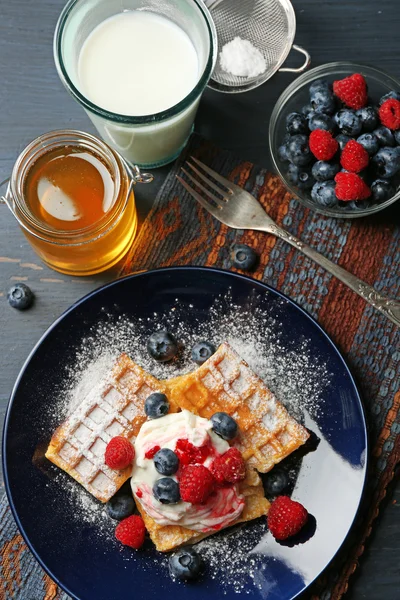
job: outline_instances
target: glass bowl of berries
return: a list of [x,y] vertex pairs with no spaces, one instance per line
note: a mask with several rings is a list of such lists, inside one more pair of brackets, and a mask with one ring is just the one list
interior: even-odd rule
[[285,90],[276,103],[270,120],[269,137],[270,149],[274,166],[286,186],[301,203],[328,216],[343,218],[355,218],[370,215],[385,208],[400,198],[400,82],[378,69],[349,62],[336,62],[317,67],[299,77]]

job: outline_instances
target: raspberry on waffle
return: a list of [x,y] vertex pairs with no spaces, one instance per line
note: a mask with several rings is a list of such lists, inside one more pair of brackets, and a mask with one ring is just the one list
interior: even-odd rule
[[194,371],[182,376],[164,382],[167,394],[171,402],[204,418],[209,418],[216,412],[226,412],[235,419],[239,427],[239,435],[235,443],[247,463],[263,473],[268,471],[276,464],[306,442],[309,436],[307,430],[294,420],[263,382],[227,343],[223,343],[217,350],[204,364]]
[[[103,502],[108,501],[131,475],[131,466],[119,471],[110,469],[105,463],[104,456],[107,444],[115,436],[125,437],[133,443],[146,417],[144,410],[144,402],[150,393],[164,391],[163,384],[146,372],[125,355],[120,355],[108,378],[98,384],[58,428],[52,437],[46,453],[47,458],[69,474],[99,500]],[[177,408],[170,402],[170,412],[176,412]]]

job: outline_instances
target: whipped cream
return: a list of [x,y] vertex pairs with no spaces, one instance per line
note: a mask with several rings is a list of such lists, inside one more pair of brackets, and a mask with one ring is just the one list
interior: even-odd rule
[[[162,525],[180,525],[201,532],[220,529],[227,526],[239,517],[244,507],[244,498],[239,493],[238,484],[232,484],[217,488],[204,504],[196,505],[181,501],[175,504],[162,504],[154,496],[152,490],[155,482],[163,476],[158,473],[154,465],[154,460],[145,458],[145,454],[155,446],[162,448],[168,448],[174,451],[178,439],[186,439],[192,444],[197,447],[208,445],[212,453],[206,459],[203,464],[208,468],[217,455],[224,454],[230,447],[228,443],[213,432],[211,422],[186,410],[176,413],[171,413],[161,418],[148,421],[142,425],[135,442],[135,462],[132,472],[131,485],[133,493],[144,509],[156,522]],[[176,474],[171,477],[178,481]]]

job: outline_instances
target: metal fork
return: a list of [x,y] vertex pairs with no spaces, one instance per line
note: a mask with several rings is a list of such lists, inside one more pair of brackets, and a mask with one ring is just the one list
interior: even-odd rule
[[[337,278],[398,326],[400,326],[400,302],[389,298],[381,294],[372,287],[322,255],[288,232],[277,225],[268,215],[257,200],[250,194],[217,173],[195,158],[191,157],[191,162],[185,162],[186,167],[190,168],[191,173],[182,166],[182,171],[186,176],[204,194],[201,194],[192,187],[181,177],[177,175],[177,178],[190,194],[194,198],[209,212],[223,224],[236,229],[248,229],[261,231],[275,235],[293,246]],[[216,192],[216,195],[206,187],[203,183]],[[201,168],[200,171],[195,165]],[[212,180],[207,175],[211,176]]]

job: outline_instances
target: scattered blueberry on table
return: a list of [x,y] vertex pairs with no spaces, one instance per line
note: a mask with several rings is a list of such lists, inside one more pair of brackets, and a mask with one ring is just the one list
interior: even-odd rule
[[169,570],[172,577],[185,581],[198,578],[203,569],[203,561],[199,554],[191,547],[183,547],[169,557]]
[[278,151],[278,158],[286,164],[286,176],[289,182],[308,195],[317,206],[358,211],[389,200],[396,192],[399,186],[400,168],[400,92],[392,91],[379,98],[369,98],[367,84],[362,74],[355,73],[331,84],[323,79],[314,81],[309,88],[309,103],[286,116],[286,132]]
[[[258,262],[258,256],[252,248],[247,245],[243,244],[237,244],[232,247],[231,254],[231,258],[233,266],[240,269],[249,271],[253,270],[256,266]],[[295,138],[302,137],[306,137],[304,136],[292,136]]]
[[10,288],[7,294],[7,299],[10,306],[18,310],[25,310],[31,307],[33,303],[34,299],[34,295],[30,288],[26,285],[22,283],[17,283]]
[[207,360],[214,354],[216,350],[213,344],[207,341],[200,341],[193,346],[191,354],[192,359],[196,364],[201,365]]

